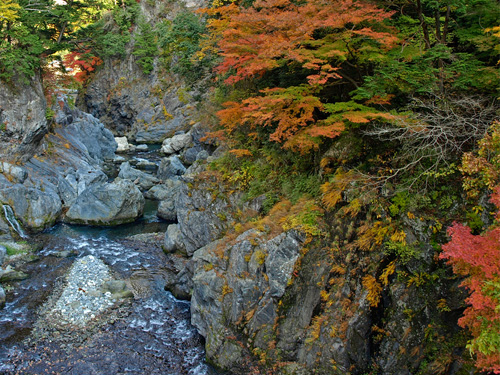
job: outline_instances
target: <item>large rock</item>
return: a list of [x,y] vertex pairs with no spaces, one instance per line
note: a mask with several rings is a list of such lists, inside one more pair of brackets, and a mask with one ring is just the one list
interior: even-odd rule
[[223,232],[227,229],[237,208],[238,197],[235,193],[225,197],[222,191],[219,195],[215,190],[219,187],[212,186],[210,180],[199,184],[198,186],[193,186],[183,183],[180,187],[175,204],[179,226],[182,233],[183,241],[188,255],[192,255],[195,251],[219,238]]
[[186,167],[182,163],[177,155],[174,155],[167,158],[163,158],[160,164],[157,174],[158,178],[164,181],[170,179],[177,179],[181,176],[186,172]]
[[18,184],[10,188],[0,191],[0,202],[7,204],[12,208],[17,219],[22,223],[24,227],[35,231],[44,229],[54,224],[61,213],[62,209],[61,200],[57,192],[47,187],[44,191],[34,188],[29,188]]
[[192,141],[191,133],[185,133],[183,134],[179,134],[175,135],[171,138],[168,138],[163,141],[161,151],[162,152],[168,155],[178,152],[189,146]]
[[176,202],[179,191],[182,182],[175,180],[166,180],[165,186],[169,186],[168,190],[163,190],[161,195],[161,199],[162,198],[158,207],[157,216],[163,219],[170,221],[177,221],[177,213]]
[[23,82],[20,77],[15,77],[8,83],[0,82],[0,122],[3,126],[0,130],[0,159],[12,157],[15,153],[19,153],[23,157],[29,157],[37,147],[39,142],[48,131],[47,121],[45,116],[46,112],[46,101],[44,96],[40,78],[39,76],[35,76],[28,82]]
[[139,189],[130,181],[126,180],[118,180],[109,184],[99,184],[93,185],[79,195],[75,202],[69,209],[65,217],[65,221],[71,223],[95,225],[116,225],[131,222],[143,215],[144,199]]
[[235,340],[237,332],[232,328],[244,323],[245,334],[254,338],[254,346],[262,349],[266,348],[273,334],[273,327],[278,316],[278,301],[283,295],[292,277],[294,266],[298,259],[304,238],[293,231],[281,234],[269,240],[261,233],[255,230],[249,230],[230,243],[223,240],[214,242],[196,251],[193,257],[194,267],[192,303],[191,307],[192,323],[206,339],[207,357],[222,368],[237,372],[244,367],[245,358],[241,348]]
[[167,227],[167,230],[165,234],[164,239],[163,247],[164,251],[169,253],[178,252],[185,253],[185,249],[184,245],[182,241],[182,234],[179,228],[179,224],[172,224]]
[[129,162],[125,162],[120,166],[119,177],[125,179],[132,181],[143,191],[150,189],[155,185],[161,182],[157,178],[149,174],[142,171],[136,169],[131,166]]
[[87,152],[90,157],[98,164],[102,164],[102,161],[106,159],[112,160],[115,155],[115,151],[118,146],[111,131],[105,128],[102,122],[90,114],[84,112],[76,108],[70,108],[68,104],[62,100],[62,108],[56,112],[55,121],[63,127],[57,132],[62,136],[76,148]]
[[164,183],[154,186],[144,194],[147,199],[157,200],[161,201],[166,199],[170,199],[172,195],[172,190],[178,190],[179,186],[180,186],[181,182],[177,180],[166,180]]
[[117,153],[121,153],[133,151],[134,148],[133,145],[129,144],[128,141],[127,137],[123,136],[125,137],[115,137],[115,141],[117,142],[117,147],[116,151]]

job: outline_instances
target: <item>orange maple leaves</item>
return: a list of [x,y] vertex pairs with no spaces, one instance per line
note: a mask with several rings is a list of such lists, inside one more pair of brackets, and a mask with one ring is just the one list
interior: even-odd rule
[[[386,12],[367,2],[348,0],[311,0],[299,3],[288,0],[257,0],[248,8],[238,7],[235,3],[207,11],[212,15],[217,14],[219,18],[209,24],[213,35],[219,35],[218,47],[223,60],[216,69],[218,73],[226,75],[225,84],[235,84],[246,79],[258,78],[269,72],[292,65],[305,72],[305,81],[297,78],[296,85],[287,87],[270,87],[241,102],[227,102],[218,114],[226,134],[245,130],[249,136],[257,137],[256,130],[260,127],[271,129],[269,140],[283,143],[283,147],[304,153],[319,147],[321,139],[337,137],[344,128],[344,122],[330,119],[324,107],[321,91],[334,81],[344,80],[342,71],[344,62],[354,59],[362,60],[363,49],[382,52],[395,46],[397,39],[381,22],[390,17],[392,13]],[[361,43],[363,47],[356,50],[353,45]],[[359,123],[358,119],[351,119]]]
[[64,59],[64,64],[66,68],[72,68],[75,72],[74,76],[77,81],[84,84],[88,81],[91,76],[91,73],[94,72],[97,67],[104,62],[98,57],[91,54],[90,50],[86,50],[83,52],[73,51],[67,54]]

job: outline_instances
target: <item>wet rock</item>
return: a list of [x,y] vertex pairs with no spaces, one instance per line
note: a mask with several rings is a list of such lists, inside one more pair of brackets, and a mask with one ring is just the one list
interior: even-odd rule
[[61,200],[57,192],[47,187],[43,191],[35,188],[29,188],[18,184],[10,188],[0,191],[0,202],[11,206],[17,219],[20,220],[24,227],[33,230],[41,230],[53,225],[61,213],[62,209]]
[[120,178],[129,180],[134,182],[140,190],[144,191],[149,189],[160,182],[157,178],[149,174],[136,169],[132,167],[129,162],[124,162],[120,167],[119,176]]
[[14,269],[9,265],[4,269],[0,269],[0,283],[2,282],[6,282],[19,280],[23,280],[29,277],[30,276],[21,271],[18,271]]
[[174,179],[178,178],[183,175],[186,171],[185,167],[182,163],[177,155],[172,156],[167,158],[162,159],[158,170],[157,175],[160,180],[165,181],[169,179]]
[[65,217],[65,221],[69,223],[96,225],[116,225],[131,222],[142,216],[145,201],[143,195],[135,185],[130,181],[117,179],[113,183],[107,184],[96,184],[87,189],[79,196],[75,202],[69,209]]
[[110,292],[115,299],[122,298],[126,298],[133,297],[133,293],[128,287],[125,281],[123,280],[109,280],[105,282],[104,282],[102,286],[103,290],[106,291]]
[[182,241],[182,234],[179,228],[179,224],[172,224],[167,227],[167,230],[164,237],[163,250],[169,253],[178,252],[185,253],[185,249],[184,245]]
[[154,186],[144,194],[145,198],[149,199],[158,200],[164,200],[169,199],[177,194],[174,191],[179,189],[181,182],[178,180],[166,180],[163,184],[159,184]]
[[187,133],[185,134],[179,134],[175,135],[171,138],[168,138],[163,141],[161,151],[162,152],[168,155],[178,152],[189,146],[192,141],[191,133]]
[[122,156],[118,155],[113,158],[113,163],[118,164],[120,164],[126,161],[126,158]]
[[116,137],[114,138],[117,144],[117,148],[115,152],[119,153],[123,153],[130,152],[134,151],[134,146],[128,143],[128,141],[127,137]]
[[135,146],[136,151],[147,151],[148,149],[148,148],[147,144],[140,144]]
[[137,159],[137,163],[135,165],[136,168],[141,170],[150,171],[156,173],[156,172],[158,169],[158,165],[153,162],[143,159]]

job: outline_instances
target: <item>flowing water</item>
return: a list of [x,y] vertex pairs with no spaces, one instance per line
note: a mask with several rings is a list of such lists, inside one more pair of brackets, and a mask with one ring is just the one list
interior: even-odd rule
[[[189,302],[178,300],[164,290],[165,281],[168,276],[168,260],[158,245],[125,239],[130,235],[149,232],[165,232],[167,223],[157,219],[155,213],[156,203],[148,201],[145,216],[136,223],[111,228],[59,225],[33,239],[44,244],[43,249],[37,252],[37,259],[22,265],[24,271],[30,274],[29,279],[12,283],[13,293],[9,293],[6,305],[0,312],[0,374],[76,374],[80,375],[147,374],[217,374],[204,361],[204,352],[202,339],[190,324]],[[39,313],[55,291],[63,284],[64,276],[75,259],[91,254],[104,261],[118,278],[129,280],[134,287],[134,297],[115,309],[97,325],[85,329],[64,332],[47,326]]]
[[4,216],[10,225],[18,235],[22,238],[26,238],[28,237],[17,220],[16,219],[14,213],[12,209],[9,205],[3,205]]

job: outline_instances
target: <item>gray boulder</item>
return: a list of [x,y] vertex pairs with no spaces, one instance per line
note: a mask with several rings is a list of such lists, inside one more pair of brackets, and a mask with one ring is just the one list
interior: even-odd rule
[[116,180],[112,183],[108,184],[97,184],[93,185],[79,195],[75,202],[69,209],[65,217],[65,221],[70,223],[94,225],[104,225],[108,226],[121,224],[131,222],[135,220],[143,214],[144,202],[144,198],[140,191],[131,181],[125,180]]
[[278,316],[278,301],[283,295],[291,280],[294,267],[298,259],[304,238],[294,231],[283,233],[267,241],[266,235],[253,229],[240,235],[236,240],[230,241],[224,239],[212,243],[196,251],[193,256],[194,268],[191,308],[192,323],[206,339],[207,358],[221,367],[235,372],[244,365],[245,359],[237,343],[229,339],[237,333],[232,327],[240,326],[245,334],[253,338],[252,346],[266,350],[270,337],[274,337],[273,327]]
[[[47,121],[45,116],[46,110],[46,101],[44,95],[40,77],[35,75],[29,82],[23,82],[19,78],[13,78],[9,83],[0,82],[0,124],[5,124],[5,130],[0,132],[0,157],[8,158],[13,156],[13,153],[18,152],[23,157],[30,156],[37,146],[39,142],[48,131]],[[6,139],[2,139],[4,134]]]
[[48,187],[43,191],[36,188],[29,188],[18,184],[11,188],[5,189],[0,192],[0,202],[11,206],[17,219],[20,220],[24,227],[33,230],[41,230],[53,225],[61,213],[62,209],[62,205],[59,195],[53,190]]
[[179,224],[170,224],[167,228],[164,239],[163,247],[164,251],[170,253],[177,252],[185,253],[185,249],[184,245],[182,241],[182,234],[179,228]]
[[29,277],[30,276],[21,271],[18,271],[14,269],[9,265],[4,269],[0,269],[0,282],[7,282],[19,280],[23,280]]
[[133,145],[129,144],[128,141],[127,137],[115,137],[115,141],[117,142],[117,146],[116,153],[121,153],[125,152],[133,151]]
[[177,134],[170,138],[165,139],[162,144],[161,152],[162,152],[168,155],[178,152],[189,146],[192,141],[191,133],[186,133],[184,134]]
[[142,171],[136,169],[131,166],[129,162],[126,162],[121,165],[118,177],[132,181],[139,187],[139,189],[143,191],[148,190],[160,182],[157,178],[149,174]]
[[63,126],[58,131],[59,134],[69,141],[69,143],[78,149],[85,151],[95,163],[100,164],[106,159],[112,160],[115,156],[115,151],[118,146],[111,131],[105,128],[103,124],[95,117],[76,108],[70,108],[66,101],[61,99],[63,103],[63,108],[57,111],[55,119],[58,124]]
[[181,176],[186,172],[186,167],[182,163],[177,155],[172,156],[167,158],[162,159],[157,174],[158,178],[164,181],[170,179],[177,179]]
[[173,183],[175,183],[179,186],[181,182],[176,180],[168,180],[161,184],[155,185],[144,194],[145,198],[155,200],[160,200],[168,199],[172,195],[171,190],[176,188]]
[[169,200],[164,200],[160,202],[157,212],[157,216],[165,220],[170,221],[176,221],[177,217],[177,214],[175,204],[175,200],[173,199],[167,199]]

